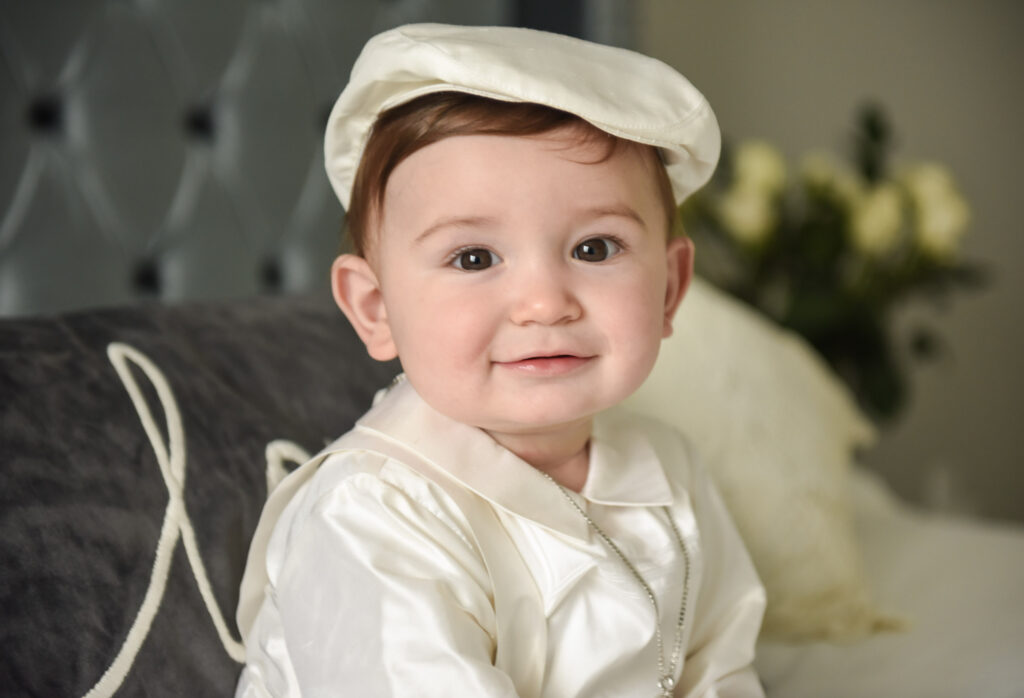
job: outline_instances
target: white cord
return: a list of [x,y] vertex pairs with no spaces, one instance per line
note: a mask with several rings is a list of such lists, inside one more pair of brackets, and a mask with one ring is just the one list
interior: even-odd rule
[[[186,457],[185,437],[180,413],[172,391],[162,372],[143,354],[127,344],[113,342],[107,348],[108,357],[130,397],[153,449],[169,496],[147,591],[134,621],[117,656],[85,698],[110,698],[121,686],[149,632],[164,595],[176,544],[180,535],[202,598],[227,654],[237,662],[244,663],[245,655],[244,645],[233,638],[215,598],[196,542],[194,529],[185,509],[184,492]],[[155,389],[166,420],[168,443],[164,443],[161,432],[129,366],[129,361],[141,369]]]

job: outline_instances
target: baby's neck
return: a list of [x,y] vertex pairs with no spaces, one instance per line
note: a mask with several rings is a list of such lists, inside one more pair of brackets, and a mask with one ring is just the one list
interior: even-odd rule
[[539,470],[546,473],[557,482],[567,488],[577,492],[581,490],[586,481],[589,467],[589,451],[588,447],[592,424],[588,419],[585,423],[572,425],[556,430],[531,433],[504,433],[488,432],[496,441]]

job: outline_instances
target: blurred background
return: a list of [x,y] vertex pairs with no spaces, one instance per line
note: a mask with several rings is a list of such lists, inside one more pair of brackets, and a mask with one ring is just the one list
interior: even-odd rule
[[1024,141],[1015,134],[1024,120],[1024,42],[1024,4],[1006,0],[865,0],[823,3],[812,0],[686,0],[645,0],[637,5],[636,38],[639,47],[680,69],[709,97],[728,140],[763,138],[778,147],[794,170],[803,154],[820,148],[842,155],[851,151],[856,113],[868,101],[883,107],[893,127],[895,161],[941,161],[953,174],[971,211],[958,254],[986,265],[989,280],[980,290],[955,294],[941,307],[920,299],[897,307],[894,334],[901,338],[923,322],[938,329],[944,348],[933,361],[906,361],[909,391],[904,409],[882,427],[880,444],[865,457],[906,497],[939,508],[1024,520],[1024,478],[1021,453],[1024,449],[1024,373],[1017,361],[1024,355],[1024,277],[1017,272],[1024,262],[1024,234],[1017,191],[1024,154]]
[[[894,179],[904,163],[933,162],[954,179],[959,226],[943,260],[952,267],[969,262],[985,270],[984,283],[957,289],[937,305],[928,293],[897,298],[883,316],[898,377],[906,384],[905,401],[880,423],[880,444],[862,457],[908,499],[947,511],[1024,520],[1024,480],[1017,469],[1022,449],[1024,331],[1020,328],[1024,242],[1016,208],[1024,146],[1014,131],[1024,120],[1024,92],[1019,75],[1023,60],[1024,5],[1011,0],[865,0],[824,3],[811,0],[589,0],[218,0],[0,0],[0,315],[12,316],[86,309],[157,298],[169,302],[323,290],[344,217],[323,175],[321,140],[324,121],[358,51],[369,35],[398,24],[417,21],[534,26],[639,49],[677,67],[706,94],[717,112],[732,157],[755,138],[786,182],[807,178],[808,154],[829,154],[840,162],[857,153],[860,116],[869,104],[883,117],[887,163]],[[930,360],[921,360],[921,327],[929,327]],[[857,202],[874,189],[863,184]]]

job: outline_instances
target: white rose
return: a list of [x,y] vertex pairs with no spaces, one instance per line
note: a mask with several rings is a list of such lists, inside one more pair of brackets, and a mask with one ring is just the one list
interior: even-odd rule
[[773,194],[781,192],[785,186],[786,178],[786,165],[781,153],[773,146],[763,141],[746,141],[739,146],[734,156],[734,175],[737,186],[760,189]]
[[813,188],[830,190],[847,208],[852,210],[858,206],[865,194],[866,185],[863,179],[856,173],[839,163],[834,156],[826,152],[818,151],[807,154],[801,161],[801,176],[808,186]]
[[844,203],[846,207],[852,211],[856,210],[862,203],[869,193],[868,185],[860,175],[854,172],[847,170],[842,170],[837,175],[833,184],[833,187],[840,200]]
[[902,225],[902,204],[899,187],[892,183],[883,183],[868,191],[860,197],[852,213],[851,230],[854,246],[865,254],[879,256],[891,251],[899,242]]
[[948,169],[939,164],[927,162],[912,167],[906,170],[902,177],[904,184],[915,202],[920,202],[943,198],[951,192],[955,192],[956,190],[952,176]]
[[966,230],[970,216],[969,208],[965,200],[953,191],[949,191],[945,197],[929,199],[923,206],[919,204],[916,210],[916,231],[918,243],[926,254],[941,259],[950,259],[956,255],[960,240]]
[[940,259],[948,259],[956,254],[960,239],[966,231],[970,216],[969,207],[957,189],[952,176],[948,169],[936,163],[923,163],[907,170],[902,178],[912,200],[916,214],[915,223],[916,239],[922,250],[927,254]]
[[800,164],[800,174],[802,178],[808,185],[818,188],[828,188],[833,187],[841,169],[832,155],[822,151],[812,151],[802,158]]
[[734,186],[718,200],[717,209],[721,223],[734,238],[746,244],[755,244],[761,242],[771,233],[776,221],[776,213],[774,207],[774,197],[763,189],[756,187],[739,185]]

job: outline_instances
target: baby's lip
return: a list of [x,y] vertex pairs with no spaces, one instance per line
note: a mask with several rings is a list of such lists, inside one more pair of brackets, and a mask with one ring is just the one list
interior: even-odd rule
[[529,361],[560,359],[588,359],[594,357],[583,352],[555,350],[557,351],[545,351],[529,352],[518,355],[511,359],[499,361],[495,363],[512,364]]
[[495,362],[497,366],[527,375],[542,377],[552,377],[568,374],[586,365],[596,357],[567,353],[544,353],[527,355],[511,361]]

